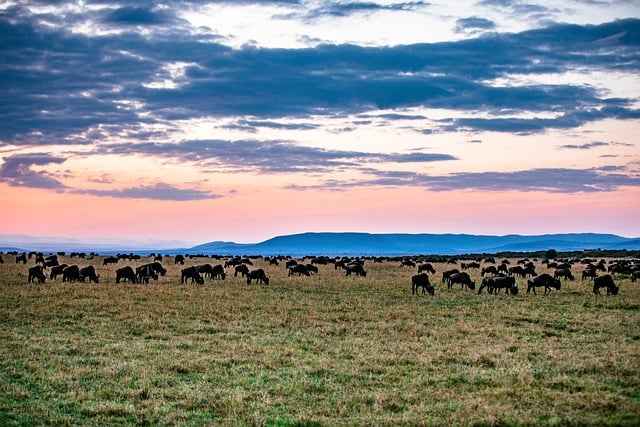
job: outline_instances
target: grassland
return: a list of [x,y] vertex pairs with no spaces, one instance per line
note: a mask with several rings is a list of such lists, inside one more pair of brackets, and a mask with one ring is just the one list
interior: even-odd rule
[[[410,277],[416,270],[388,262],[380,264],[366,263],[367,277],[345,277],[342,271],[324,265],[314,277],[287,277],[285,268],[254,261],[272,278],[269,286],[251,285],[232,275],[225,280],[207,280],[203,286],[179,284],[180,267],[165,261],[167,275],[148,285],[115,284],[115,266],[103,267],[101,257],[90,261],[63,258],[62,262],[96,266],[101,276],[100,284],[61,283],[60,279],[40,285],[27,284],[27,265],[14,265],[12,256],[5,256],[6,263],[0,266],[0,425],[546,425],[637,425],[640,421],[640,286],[621,276],[615,279],[621,286],[619,295],[594,297],[590,281],[563,281],[563,288],[548,295],[527,295],[523,279],[517,279],[521,290],[518,296],[478,294],[458,286],[449,292],[439,281],[440,273],[451,265],[436,264],[435,296],[411,296]],[[187,265],[218,262],[203,258],[187,261]],[[138,264],[142,262],[120,262],[117,266]]]

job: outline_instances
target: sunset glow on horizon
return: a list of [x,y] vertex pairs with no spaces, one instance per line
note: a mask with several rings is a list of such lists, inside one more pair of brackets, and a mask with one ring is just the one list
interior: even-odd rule
[[197,244],[218,240],[253,243],[279,235],[311,231],[391,233],[457,233],[492,235],[596,232],[640,237],[640,8],[636,2],[568,2],[563,8],[551,1],[470,1],[465,9],[446,2],[349,1],[169,2],[162,4],[120,1],[100,2],[7,1],[0,8],[2,65],[0,147],[0,246],[10,234],[99,241],[138,241],[142,244]]

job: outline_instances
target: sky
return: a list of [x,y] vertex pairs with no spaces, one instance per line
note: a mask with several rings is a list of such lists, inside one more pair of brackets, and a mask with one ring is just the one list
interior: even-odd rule
[[580,0],[368,1],[296,0],[250,1],[0,0],[0,238],[21,236],[99,242],[134,242],[147,245],[190,245],[212,241],[259,242],[278,235],[315,231],[390,233],[533,234],[591,232],[640,237],[640,0]]

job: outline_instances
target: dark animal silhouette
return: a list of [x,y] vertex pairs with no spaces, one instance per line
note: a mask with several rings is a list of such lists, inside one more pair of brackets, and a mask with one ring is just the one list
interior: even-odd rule
[[492,265],[491,266],[485,267],[481,269],[481,275],[483,278],[485,274],[490,274],[494,275],[494,276],[498,274],[498,271],[496,267]]
[[26,253],[22,253],[22,254],[17,256],[16,258],[16,262],[15,263],[17,264],[21,262],[24,264],[28,263],[27,262],[27,257]]
[[475,283],[470,277],[468,273],[464,272],[456,273],[450,275],[447,279],[447,285],[448,289],[452,289],[453,285],[457,283],[461,283],[463,290],[465,286],[466,287],[472,290],[476,289],[475,288]]
[[79,281],[80,279],[80,271],[78,266],[76,265],[72,265],[67,267],[63,270],[63,274],[62,281],[64,282],[68,282]]
[[99,275],[97,275],[94,266],[91,265],[89,266],[84,267],[79,271],[80,275],[80,281],[85,282],[85,278],[89,278],[89,282],[99,283]]
[[573,280],[575,279],[570,269],[564,268],[560,269],[556,269],[554,272],[554,278],[558,279],[562,277],[566,279]]
[[426,271],[432,274],[434,274],[437,272],[436,271],[432,265],[431,263],[425,263],[418,265],[418,273],[423,273],[421,272]]
[[358,275],[362,277],[366,277],[367,272],[365,271],[363,266],[359,263],[350,263],[345,266],[345,275],[348,276],[352,274]]
[[535,295],[536,294],[535,287],[544,287],[545,289],[544,295],[546,295],[550,292],[551,288],[555,288],[556,290],[560,290],[561,286],[560,280],[554,278],[546,273],[528,279],[527,295],[531,289]]
[[57,276],[63,274],[64,269],[69,265],[66,264],[63,264],[52,267],[50,273],[50,280],[53,280],[57,278]]
[[267,285],[269,284],[269,279],[266,275],[263,269],[258,269],[248,272],[247,277],[247,285],[250,285],[252,280],[254,280],[258,283],[261,283]]
[[185,258],[183,255],[179,254],[175,256],[174,260],[174,264],[177,264],[184,265],[185,259]]
[[28,283],[32,283],[33,281],[35,284],[35,280],[38,280],[38,283],[44,283],[46,278],[46,277],[43,270],[43,266],[42,266],[38,264],[33,266],[29,268],[28,273]]
[[138,283],[143,283],[147,284],[151,281],[149,279],[158,280],[158,275],[156,272],[154,265],[155,263],[149,263],[136,268],[136,275]]
[[239,264],[241,265],[236,265],[234,273],[234,277],[238,277],[237,276],[239,272],[241,275],[241,277],[245,277],[249,272],[249,270],[248,266],[244,264]]
[[187,279],[191,279],[191,283],[195,282],[194,281],[198,284],[204,284],[204,280],[200,274],[198,272],[196,266],[192,266],[182,269],[181,274],[181,283],[186,283]]
[[594,282],[593,291],[595,295],[600,295],[600,288],[606,287],[607,291],[607,295],[617,295],[619,292],[619,287],[615,285],[611,275],[608,274],[594,278]]
[[461,272],[457,269],[453,269],[445,271],[444,271],[442,275],[442,283],[447,283],[448,279],[451,275],[460,273]]
[[120,283],[120,279],[125,283],[128,281],[133,284],[137,283],[136,274],[131,266],[125,266],[116,270],[116,283]]
[[299,276],[305,275],[306,276],[310,276],[310,273],[306,266],[302,264],[297,264],[290,266],[288,269],[288,276],[290,276],[296,274]]
[[103,266],[105,266],[111,264],[117,264],[119,259],[117,257],[113,256],[108,256],[103,259]]
[[483,278],[481,285],[479,289],[478,294],[486,287],[489,293],[497,294],[501,289],[505,289],[505,293],[510,293],[517,296],[518,290],[516,283],[515,277],[511,276],[493,276]]
[[423,296],[427,291],[430,295],[434,295],[436,289],[430,284],[428,275],[425,273],[421,273],[416,275],[412,276],[412,295],[418,294],[418,288],[421,287]]

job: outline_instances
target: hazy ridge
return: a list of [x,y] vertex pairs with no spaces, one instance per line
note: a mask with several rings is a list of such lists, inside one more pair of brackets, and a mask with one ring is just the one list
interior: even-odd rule
[[214,241],[187,248],[167,245],[163,246],[141,244],[136,246],[130,242],[120,245],[116,242],[102,243],[83,242],[78,240],[53,239],[49,242],[38,239],[30,240],[28,236],[23,236],[22,242],[0,235],[0,251],[5,252],[13,250],[24,251],[36,250],[45,252],[64,251],[93,251],[103,254],[111,254],[121,252],[131,252],[143,254],[152,252],[168,254],[179,253],[233,255],[239,254],[256,255],[289,255],[293,256],[314,255],[413,255],[420,254],[451,255],[469,253],[526,252],[553,249],[560,251],[580,251],[586,249],[619,249],[640,250],[640,238],[627,238],[611,234],[587,233],[548,234],[542,235],[506,235],[502,236],[462,234],[405,234],[401,233],[381,234],[350,232],[309,232],[297,234],[277,236],[259,243],[239,243],[224,241]]

